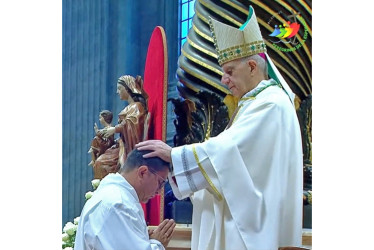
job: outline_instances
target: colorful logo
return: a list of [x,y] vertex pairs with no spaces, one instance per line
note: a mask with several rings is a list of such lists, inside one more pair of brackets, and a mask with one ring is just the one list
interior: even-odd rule
[[274,30],[269,36],[281,38],[291,38],[295,36],[298,33],[300,26],[301,25],[295,22],[291,24],[289,20],[287,23],[288,24],[280,25],[275,25],[275,29]]
[[[276,18],[273,15],[267,23],[271,25],[275,28],[274,29],[271,34],[268,34],[268,41],[271,42],[274,47],[279,50],[286,52],[290,52],[295,50],[301,47],[305,42],[308,36],[307,26],[304,19],[301,17],[299,12],[286,16],[282,19],[289,20],[283,23],[277,22],[282,18]],[[277,14],[278,17],[282,17],[282,11],[279,11]],[[303,27],[304,31],[299,28]],[[299,31],[301,33],[298,38]],[[301,24],[297,21],[300,20]],[[302,37],[302,40],[299,38]]]

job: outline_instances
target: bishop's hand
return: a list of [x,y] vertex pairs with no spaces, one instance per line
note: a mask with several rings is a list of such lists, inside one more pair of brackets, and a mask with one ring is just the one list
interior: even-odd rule
[[172,148],[161,140],[148,140],[146,141],[142,141],[135,145],[135,147],[139,150],[149,150],[153,151],[153,152],[148,153],[143,156],[144,158],[155,157],[157,156],[165,161],[170,163],[171,161],[171,154]]

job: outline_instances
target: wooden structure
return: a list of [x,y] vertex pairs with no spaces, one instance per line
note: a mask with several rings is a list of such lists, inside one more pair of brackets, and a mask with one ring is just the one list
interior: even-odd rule
[[[176,226],[173,236],[166,249],[169,250],[187,250],[191,249],[191,240],[192,230],[191,225],[180,224]],[[311,230],[307,229],[303,229],[302,242],[302,247],[305,249],[312,249],[312,234]],[[150,229],[156,229],[156,227],[152,226],[151,225]]]

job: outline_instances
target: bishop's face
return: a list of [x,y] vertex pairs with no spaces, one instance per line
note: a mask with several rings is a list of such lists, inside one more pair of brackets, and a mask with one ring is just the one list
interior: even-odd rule
[[246,62],[241,59],[230,61],[222,65],[222,69],[224,73],[220,81],[227,86],[231,92],[233,96],[240,98],[246,93],[251,90],[249,85],[250,77],[250,67]]
[[119,96],[121,100],[128,100],[129,98],[129,94],[124,86],[120,84],[117,84],[117,93]]

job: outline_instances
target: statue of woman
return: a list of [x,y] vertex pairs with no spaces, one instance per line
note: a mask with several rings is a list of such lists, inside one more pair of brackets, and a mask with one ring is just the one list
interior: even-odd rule
[[[96,123],[94,124],[95,136],[91,142],[91,146],[88,152],[89,153],[91,153],[91,162],[87,165],[89,165],[93,166],[97,158],[102,154],[109,148],[114,144],[114,135],[110,136],[107,138],[100,135],[98,127]],[[111,124],[113,117],[112,111],[104,110],[100,112],[99,117],[99,121],[103,128],[111,127]]]
[[101,129],[98,133],[105,138],[112,136],[116,133],[118,133],[119,137],[115,144],[98,157],[94,164],[94,178],[101,179],[109,173],[117,172],[120,165],[124,163],[129,152],[131,152],[135,144],[144,140],[149,118],[147,104],[148,96],[143,89],[143,81],[140,76],[134,77],[127,75],[119,77],[117,84],[117,93],[121,100],[125,100],[129,103],[118,115],[118,124],[114,127],[111,126]]

